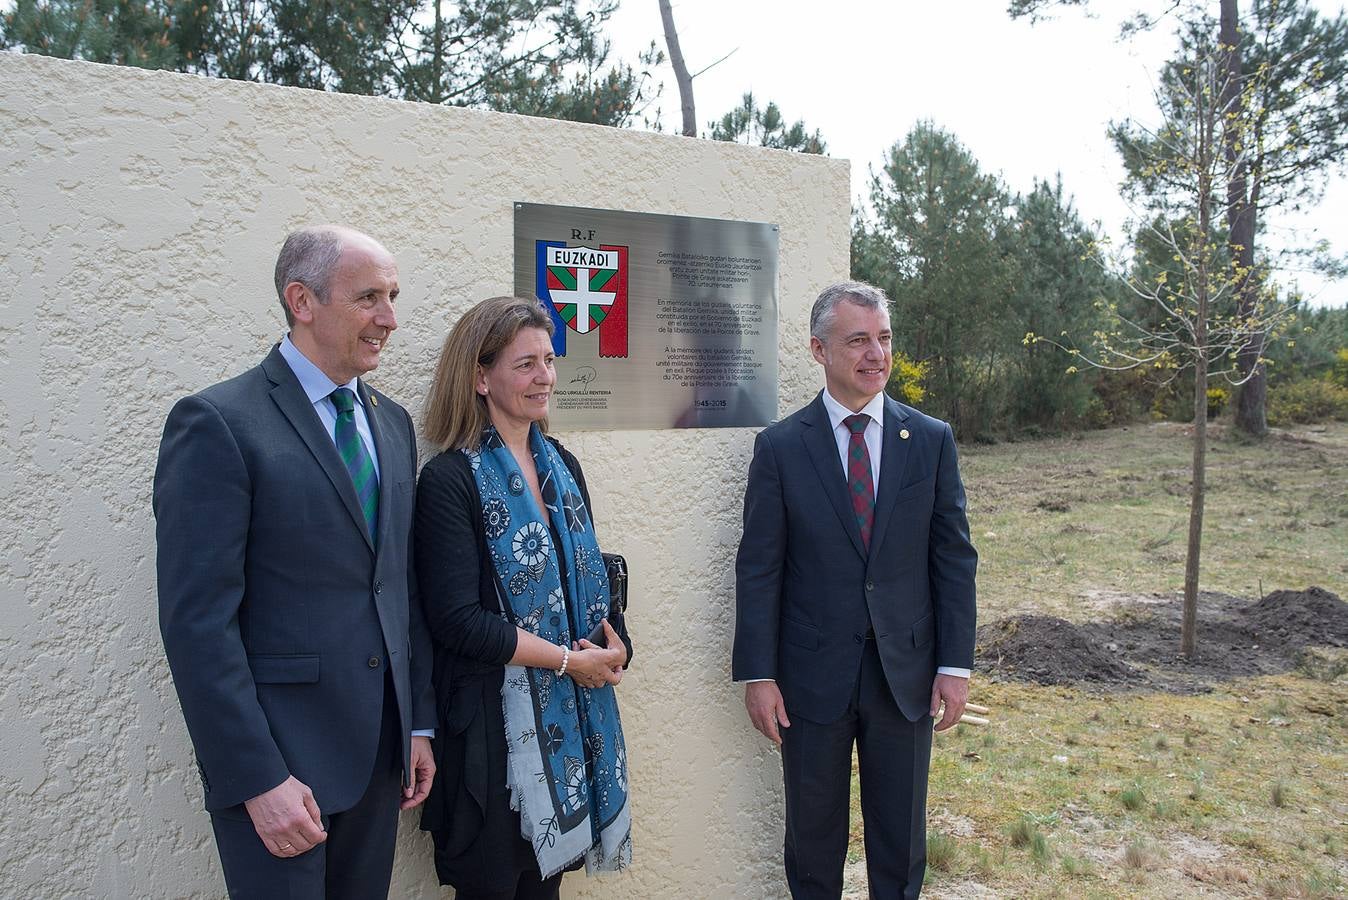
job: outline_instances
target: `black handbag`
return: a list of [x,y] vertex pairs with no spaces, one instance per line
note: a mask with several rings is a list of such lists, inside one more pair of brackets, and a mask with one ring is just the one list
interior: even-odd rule
[[626,613],[628,597],[628,572],[625,557],[621,554],[601,552],[610,586],[610,607],[620,615]]
[[[612,625],[615,619],[619,627],[624,627],[621,623],[627,607],[627,592],[628,576],[625,558],[621,554],[601,552],[610,586],[610,618]],[[601,647],[607,647],[602,621],[594,627],[586,639],[591,643]]]

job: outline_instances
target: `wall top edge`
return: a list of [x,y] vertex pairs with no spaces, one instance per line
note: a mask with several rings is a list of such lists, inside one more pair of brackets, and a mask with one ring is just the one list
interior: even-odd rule
[[[0,50],[0,70],[43,72],[64,71],[75,77],[87,78],[105,84],[110,78],[145,84],[175,82],[181,86],[254,100],[262,96],[281,97],[284,93],[310,95],[311,102],[339,104],[346,107],[366,105],[415,115],[440,116],[485,122],[493,120],[513,125],[546,123],[546,127],[592,134],[597,130],[613,133],[619,140],[663,142],[668,150],[690,140],[685,136],[500,112],[418,102],[386,97],[352,94],[289,86],[59,58],[10,50]],[[797,165],[844,171],[843,178],[850,172],[851,160],[705,139],[692,139],[704,151],[730,158],[759,157],[765,162],[791,160]],[[6,77],[0,85],[0,96],[16,93],[12,77]]]

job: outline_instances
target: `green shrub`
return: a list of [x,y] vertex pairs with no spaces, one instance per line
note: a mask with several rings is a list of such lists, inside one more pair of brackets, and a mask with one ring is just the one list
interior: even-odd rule
[[1332,420],[1348,420],[1348,387],[1342,387],[1328,380],[1304,379],[1271,386],[1268,393],[1267,414],[1269,424],[1276,426],[1322,422]]
[[1348,348],[1339,348],[1335,354],[1335,359],[1328,375],[1328,380],[1339,387],[1348,388]]
[[1209,387],[1206,392],[1207,402],[1207,416],[1209,420],[1216,418],[1224,411],[1230,401],[1230,393],[1223,387]]
[[1101,428],[1134,421],[1148,413],[1160,388],[1149,378],[1148,372],[1140,368],[1119,372],[1097,372],[1093,385],[1093,394],[1085,415],[1088,425]]
[[926,395],[925,382],[930,373],[931,364],[927,362],[916,362],[900,351],[894,351],[889,382],[890,394],[910,406],[920,406]]

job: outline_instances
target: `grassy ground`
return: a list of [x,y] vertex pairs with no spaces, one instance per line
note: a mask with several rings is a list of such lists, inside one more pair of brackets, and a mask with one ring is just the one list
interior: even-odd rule
[[[974,539],[979,551],[980,618],[984,621],[1015,613],[1040,611],[1077,621],[1093,617],[1099,592],[1145,593],[1180,590],[1183,581],[1192,444],[1185,427],[1166,423],[1090,433],[1074,438],[964,448],[962,461]],[[1208,454],[1207,494],[1201,588],[1252,597],[1276,588],[1300,589],[1315,583],[1344,596],[1348,577],[1348,424],[1336,423],[1316,432],[1281,433],[1255,446],[1224,438],[1218,426]]]
[[[935,898],[1030,897],[1348,897],[1348,677],[1329,682],[1295,673],[1215,684],[1211,694],[1099,693],[1015,683],[990,684],[975,677],[972,699],[994,708],[992,725],[938,736],[931,774],[928,895]],[[971,524],[980,553],[980,619],[985,622],[1016,613],[1049,613],[1078,622],[1115,614],[1128,595],[1175,592],[1183,582],[1191,443],[1183,427],[1159,423],[1053,440],[962,448]],[[1348,426],[1341,423],[1246,444],[1217,433],[1210,452],[1202,588],[1254,598],[1273,589],[1318,585],[1348,597]],[[865,896],[860,816],[854,793],[849,895]]]

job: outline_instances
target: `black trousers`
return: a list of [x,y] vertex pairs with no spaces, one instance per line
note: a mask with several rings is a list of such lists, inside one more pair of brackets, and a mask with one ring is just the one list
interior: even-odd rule
[[926,865],[925,810],[933,724],[929,715],[910,723],[899,709],[886,682],[875,641],[867,639],[852,699],[845,714],[835,722],[818,724],[789,713],[792,727],[783,729],[783,758],[786,808],[785,867],[789,887],[794,900],[836,900],[841,896],[849,829],[850,785],[854,742],[859,762],[869,892],[872,898],[918,898]]
[[390,677],[386,677],[380,740],[369,784],[360,800],[352,808],[331,815],[321,814],[329,838],[300,856],[279,859],[267,851],[242,805],[211,815],[229,896],[235,900],[368,900],[388,897],[398,825],[402,768],[399,715]]

